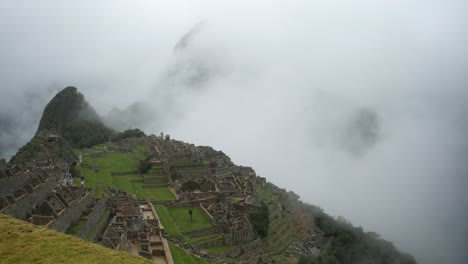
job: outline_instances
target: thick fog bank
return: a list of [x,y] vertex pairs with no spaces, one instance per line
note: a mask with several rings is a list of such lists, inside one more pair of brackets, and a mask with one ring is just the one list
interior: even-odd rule
[[0,17],[2,38],[0,82],[2,90],[0,124],[0,155],[8,157],[31,136],[37,127],[42,108],[55,92],[68,85],[76,86],[112,127],[119,129],[139,127],[152,134],[168,133],[174,138],[201,145],[210,145],[228,154],[235,163],[253,167],[258,173],[279,186],[295,191],[303,200],[320,206],[334,216],[343,216],[366,230],[376,231],[403,251],[413,254],[420,263],[464,263],[468,256],[465,248],[468,243],[468,197],[464,194],[468,181],[467,71],[468,66],[466,2],[454,1],[326,1],[284,3],[248,2],[221,3],[206,1],[184,5],[177,3],[163,5],[150,2],[129,3],[116,1],[67,4],[60,1],[37,4],[18,1],[3,2]]

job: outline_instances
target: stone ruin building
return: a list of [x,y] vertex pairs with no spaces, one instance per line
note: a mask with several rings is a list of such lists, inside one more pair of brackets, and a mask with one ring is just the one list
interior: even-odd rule
[[[194,245],[202,251],[207,247],[226,245],[232,246],[232,250],[219,254],[248,263],[257,263],[263,252],[261,239],[254,230],[248,218],[249,211],[256,210],[262,203],[255,193],[255,186],[258,180],[256,173],[252,168],[234,165],[224,153],[205,146],[198,147],[175,140],[164,140],[154,137],[151,142],[154,156],[150,159],[160,162],[170,178],[171,186],[178,196],[178,201],[166,201],[165,206],[199,206],[202,211],[210,220],[215,228],[191,232],[184,235],[192,237],[216,233],[222,234],[222,239]],[[193,181],[198,182],[199,188],[190,192],[182,192],[183,183]]]
[[[84,214],[91,214],[95,208],[99,203],[99,199],[95,198],[94,194],[85,190],[83,186],[78,187],[71,184],[63,184],[63,179],[69,177],[69,171],[62,171],[49,160],[40,167],[35,161],[25,169],[17,165],[11,167],[12,169],[3,168],[0,172],[0,213],[7,214],[19,219],[25,220],[37,225],[43,225],[49,228],[64,232]],[[93,224],[90,220],[89,227]]]
[[172,257],[168,243],[164,236],[164,229],[155,210],[150,202],[140,204],[134,195],[129,194],[125,192],[112,190],[108,188],[109,197],[108,206],[113,208],[113,216],[107,227],[99,240],[101,245],[115,250],[126,251],[132,254],[142,256],[152,260],[156,263],[173,263]]

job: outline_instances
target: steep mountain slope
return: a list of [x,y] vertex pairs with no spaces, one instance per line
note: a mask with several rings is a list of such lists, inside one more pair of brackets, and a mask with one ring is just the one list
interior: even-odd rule
[[81,93],[79,93],[75,87],[66,87],[53,98],[45,108],[37,132],[46,130],[61,134],[72,146],[79,147],[88,147],[92,145],[101,143],[106,141],[109,136],[114,132],[105,126],[96,112],[86,101]]

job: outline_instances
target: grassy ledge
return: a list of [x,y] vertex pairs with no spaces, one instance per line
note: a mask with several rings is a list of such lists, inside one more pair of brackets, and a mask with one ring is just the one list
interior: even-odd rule
[[134,256],[124,252],[109,249],[102,246],[81,240],[73,236],[64,234],[42,227],[35,226],[29,223],[4,215],[0,214],[0,254],[0,262],[3,263],[136,263],[152,263],[141,257]]

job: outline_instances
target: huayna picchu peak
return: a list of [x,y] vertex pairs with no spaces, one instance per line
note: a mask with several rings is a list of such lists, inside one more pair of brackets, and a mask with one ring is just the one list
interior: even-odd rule
[[38,128],[38,132],[44,131],[48,131],[59,134],[70,143],[73,147],[89,147],[106,141],[113,133],[112,129],[106,127],[102,122],[100,117],[84,98],[84,95],[78,92],[77,88],[69,86],[64,89],[55,95],[45,108]]
[[[400,252],[390,243],[372,232],[365,232],[342,219],[335,219],[316,206],[302,202],[296,194],[276,186],[263,177],[258,176],[253,168],[234,164],[227,155],[208,146],[198,146],[174,139],[167,135],[147,135],[139,129],[116,132],[104,126],[96,112],[74,87],[67,87],[55,96],[45,108],[37,134],[7,163],[3,161],[0,165],[0,212],[33,224],[38,227],[0,215],[0,225],[15,225],[0,241],[2,259],[11,262],[29,262],[42,263],[59,261],[64,263],[95,262],[112,262],[116,256],[120,261],[166,263],[416,263],[412,256]],[[48,231],[43,227],[74,236],[86,241],[79,241],[72,237]],[[107,258],[101,257],[112,253],[107,248],[122,252]],[[68,254],[63,251],[71,251],[86,251],[79,254]],[[9,249],[20,246],[24,253]],[[62,244],[74,244],[68,249],[63,249]],[[14,245],[9,241],[14,237],[19,239]],[[35,257],[22,258],[21,254]],[[130,255],[140,256],[133,259]]]

